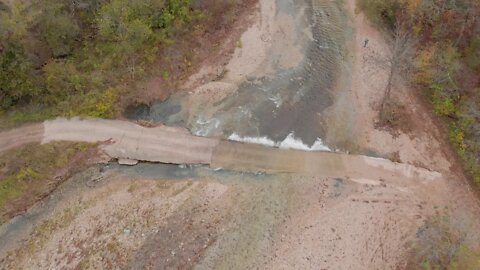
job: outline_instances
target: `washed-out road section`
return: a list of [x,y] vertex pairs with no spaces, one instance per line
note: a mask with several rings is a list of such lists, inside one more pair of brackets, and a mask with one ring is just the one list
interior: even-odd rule
[[106,154],[113,158],[177,164],[204,164],[214,168],[221,168],[235,171],[277,173],[292,173],[309,174],[326,177],[341,177],[365,184],[380,185],[384,181],[393,181],[401,185],[408,185],[429,182],[441,177],[440,173],[406,164],[397,163],[383,159],[364,156],[330,152],[312,152],[289,149],[282,149],[258,145],[228,141],[217,138],[210,138],[194,136],[186,130],[167,126],[144,127],[128,121],[93,119],[60,119],[46,121],[41,124],[30,125],[0,133],[0,153],[30,143],[45,143],[56,141],[101,142],[100,146]]

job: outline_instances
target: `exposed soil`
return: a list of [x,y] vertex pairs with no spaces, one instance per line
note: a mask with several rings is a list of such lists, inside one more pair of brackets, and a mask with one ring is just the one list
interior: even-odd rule
[[428,213],[428,205],[410,194],[384,186],[376,186],[352,184],[342,179],[324,179],[315,177],[263,176],[237,174],[211,175],[191,181],[151,180],[140,177],[133,178],[115,174],[104,177],[95,188],[85,188],[65,193],[61,204],[57,204],[45,218],[16,249],[3,259],[2,264],[8,268],[17,267],[25,269],[68,268],[84,267],[88,269],[117,267],[154,269],[171,268],[189,269],[195,266],[201,269],[214,269],[237,268],[243,269],[260,268],[276,269],[283,268],[295,269],[302,268],[380,269],[393,268],[400,254],[396,252],[396,241],[403,243],[409,239],[404,234],[417,226],[422,217]]
[[[442,135],[443,130],[438,128],[432,115],[431,111],[419,97],[415,90],[400,82],[396,84],[393,102],[397,105],[395,109],[399,120],[394,125],[387,128],[377,127],[376,123],[378,114],[377,110],[386,82],[386,70],[382,71],[370,61],[371,55],[383,55],[388,53],[387,45],[380,32],[368,22],[363,14],[356,14],[355,0],[347,1],[347,8],[352,15],[356,33],[352,48],[355,53],[352,70],[351,85],[351,96],[356,100],[353,104],[357,113],[355,131],[356,144],[361,152],[371,151],[384,156],[397,156],[398,161],[412,164],[441,172],[444,176],[443,188],[439,185],[433,190],[427,191],[432,201],[439,205],[444,205],[454,224],[462,228],[462,233],[466,233],[473,238],[478,239],[477,226],[479,214],[478,199],[467,183],[466,178],[448,144],[446,136]],[[369,38],[368,46],[364,48],[364,41]]]
[[44,130],[43,128],[43,124],[36,124],[34,125],[30,125],[19,128],[6,131],[2,132],[2,140],[0,140],[0,154],[11,149],[14,149],[26,144],[31,143],[37,143],[41,141],[43,137]]

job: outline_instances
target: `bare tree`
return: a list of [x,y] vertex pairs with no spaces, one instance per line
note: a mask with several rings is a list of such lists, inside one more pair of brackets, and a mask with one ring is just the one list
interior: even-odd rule
[[392,88],[394,87],[394,82],[395,76],[408,72],[412,63],[414,50],[414,40],[410,29],[408,29],[406,24],[397,22],[394,31],[393,35],[390,40],[389,53],[386,57],[385,62],[388,68],[388,75],[387,84],[385,88],[380,109],[380,117],[382,120],[385,113],[386,106],[390,100]]
[[414,53],[415,45],[413,33],[411,31],[407,26],[408,24],[398,20],[393,30],[389,36],[388,34],[388,52],[383,55],[375,54],[368,56],[369,60],[380,70],[387,70],[387,82],[384,89],[379,110],[379,114],[380,122],[384,122],[386,113],[390,102],[392,90],[394,89],[397,77],[406,74],[411,68]]

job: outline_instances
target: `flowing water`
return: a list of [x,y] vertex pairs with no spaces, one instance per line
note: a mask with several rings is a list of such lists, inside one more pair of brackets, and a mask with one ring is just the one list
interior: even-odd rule
[[[341,4],[336,1],[314,0],[276,0],[276,23],[282,23],[287,20],[293,22],[294,29],[293,46],[284,46],[286,37],[280,33],[274,33],[272,44],[267,53],[267,60],[273,69],[273,74],[257,76],[250,76],[238,85],[237,90],[214,104],[214,108],[194,111],[185,110],[183,101],[188,94],[186,91],[180,91],[164,102],[155,102],[150,106],[142,105],[129,108],[126,112],[126,117],[188,127],[194,134],[201,136],[222,136],[226,138],[251,141],[257,138],[257,142],[276,145],[287,144],[294,148],[306,149],[313,145],[313,150],[328,150],[322,144],[327,128],[324,119],[324,111],[334,103],[336,81],[344,66],[345,36],[346,23]],[[280,65],[281,58],[291,53],[294,48],[298,48],[303,57],[296,66]]]

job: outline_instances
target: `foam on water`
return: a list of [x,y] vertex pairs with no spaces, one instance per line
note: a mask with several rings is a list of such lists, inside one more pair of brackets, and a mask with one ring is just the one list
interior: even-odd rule
[[272,96],[268,98],[271,101],[275,104],[276,108],[280,108],[281,104],[282,106],[283,101],[280,95],[278,94],[279,95]]
[[272,140],[265,136],[266,137],[242,137],[235,133],[231,134],[228,139],[233,141],[249,143],[256,144],[258,144],[272,147],[276,146],[276,143]]
[[319,138],[317,138],[313,145],[309,147],[309,146],[303,143],[301,139],[295,138],[294,134],[292,131],[283,141],[278,144],[279,148],[286,149],[295,149],[309,151],[331,151],[331,149],[325,145],[324,145],[322,140]]
[[197,119],[195,126],[192,129],[192,133],[197,136],[200,136],[205,137],[210,135],[215,131],[219,129],[221,123],[218,119],[214,118],[207,120],[203,119],[205,118],[201,116]]
[[271,147],[277,147],[283,149],[294,149],[308,151],[332,151],[330,148],[323,144],[323,142],[319,137],[311,147],[303,143],[301,139],[295,138],[294,133],[295,132],[291,132],[284,140],[280,142],[276,142],[267,137],[242,137],[235,133],[231,134],[228,139],[234,141],[250,143],[263,145]]

